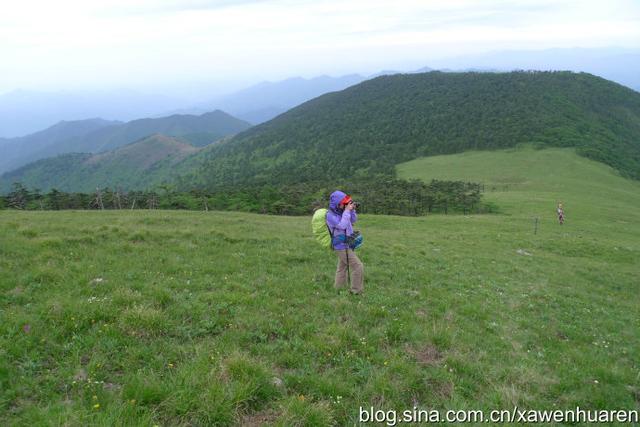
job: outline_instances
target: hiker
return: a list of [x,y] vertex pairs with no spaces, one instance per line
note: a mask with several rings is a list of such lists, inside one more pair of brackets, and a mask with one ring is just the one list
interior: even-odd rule
[[557,209],[557,213],[558,219],[560,225],[563,225],[564,221],[564,212],[562,203],[560,202],[558,205]]
[[332,247],[338,258],[338,262],[335,279],[335,287],[339,289],[347,285],[349,271],[351,278],[351,293],[355,294],[359,294],[363,292],[363,265],[353,250],[349,248],[348,244],[344,242],[345,238],[354,234],[352,224],[357,221],[357,215],[354,203],[350,196],[341,191],[336,191],[331,194],[330,198],[329,209],[326,215],[326,222],[332,237]]

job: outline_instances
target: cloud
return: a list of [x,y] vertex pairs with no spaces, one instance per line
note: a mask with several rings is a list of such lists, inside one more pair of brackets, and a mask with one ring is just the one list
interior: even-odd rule
[[218,10],[226,8],[236,8],[259,3],[273,3],[273,0],[169,0],[151,1],[140,0],[134,1],[110,2],[100,9],[100,13],[109,16],[127,16],[144,15],[171,14],[188,11],[197,11]]
[[271,79],[303,74],[374,71],[409,63],[420,66],[428,64],[430,58],[502,49],[611,46],[640,47],[640,3],[632,0],[567,0],[563,1],[537,0],[510,1],[502,0],[399,0],[392,3],[387,0],[217,0],[94,0],[24,0],[6,4],[0,17],[0,86],[1,91],[17,87],[81,85],[133,85],[190,80]]

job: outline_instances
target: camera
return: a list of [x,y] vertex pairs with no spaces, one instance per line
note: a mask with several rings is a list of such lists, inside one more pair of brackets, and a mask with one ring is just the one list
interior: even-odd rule
[[354,201],[350,202],[353,204],[355,209],[361,208],[360,207],[360,202]]

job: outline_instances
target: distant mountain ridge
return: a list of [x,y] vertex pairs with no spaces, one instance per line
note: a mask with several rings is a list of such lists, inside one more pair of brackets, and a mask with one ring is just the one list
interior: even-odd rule
[[381,76],[405,73],[411,74],[432,71],[430,67],[423,67],[414,71],[385,70],[368,76],[357,74],[344,75],[339,77],[323,76],[307,79],[300,77],[296,77],[274,82],[263,82],[226,96],[214,99],[203,105],[209,108],[218,108],[228,112],[255,125],[265,122],[309,100],[328,93],[342,90],[366,80]]
[[151,134],[158,133],[169,136],[178,136],[191,142],[195,145],[206,145],[225,136],[242,131],[250,127],[248,123],[219,110],[198,115],[172,115],[167,117],[138,119],[125,123],[99,129],[83,137],[68,140],[63,147],[65,152],[100,152],[114,149]]
[[4,139],[0,143],[0,173],[19,167],[31,161],[50,156],[47,151],[48,147],[54,146],[72,138],[82,137],[92,132],[105,127],[121,124],[121,122],[103,120],[95,118],[76,121],[62,121],[44,130],[23,137]]
[[141,117],[149,117],[162,112],[170,110],[182,102],[168,96],[141,93],[129,90],[93,91],[71,92],[67,91],[53,92],[46,92],[26,90],[16,90],[11,92],[0,94],[0,136],[5,138],[23,136],[45,129],[61,121],[79,121],[94,117],[100,117],[110,120],[126,121]]
[[363,81],[367,78],[357,74],[352,74],[339,77],[321,76],[309,79],[296,77],[277,82],[262,82],[229,95],[213,99],[199,106],[202,109],[208,109],[215,108],[224,110],[235,116],[254,124],[262,123],[304,102],[328,92],[338,91]]
[[99,119],[95,119],[72,122],[62,122],[41,132],[24,137],[11,140],[0,146],[3,157],[0,161],[0,173],[14,169],[33,161],[66,153],[96,153],[115,149],[149,135],[157,133],[169,136],[177,136],[197,146],[207,145],[221,138],[247,129],[250,124],[218,110],[197,116],[191,115],[180,115],[151,119],[139,119],[124,123],[120,122],[110,122]]
[[218,108],[253,124],[262,123],[300,104],[325,93],[341,90],[347,87],[378,76],[399,73],[417,73],[435,70],[460,72],[469,71],[509,72],[515,70],[565,70],[590,73],[627,86],[640,92],[640,49],[606,47],[602,48],[561,48],[519,51],[498,51],[443,58],[421,58],[428,66],[412,71],[382,71],[369,75],[362,73],[335,77],[323,76],[308,79],[296,77],[274,82],[262,82],[230,94],[216,96],[204,102],[187,101],[187,98],[205,99],[203,94],[218,90],[204,83],[180,89],[173,87],[162,89],[174,94],[170,96],[139,93],[131,90],[122,90],[49,93],[23,90],[0,94],[0,138],[22,136],[48,127],[61,120],[76,120],[94,117],[125,121],[143,117],[160,117],[175,113],[184,114],[200,114]]
[[173,169],[186,158],[202,149],[177,138],[155,134],[111,151],[96,154],[84,153],[71,153],[40,160],[3,175],[0,179],[0,191],[4,192],[9,191],[12,183],[18,181],[28,186],[46,191],[53,188],[63,191],[76,191],[92,192],[97,187],[120,188],[124,190],[135,188],[144,188],[167,181],[173,176]]

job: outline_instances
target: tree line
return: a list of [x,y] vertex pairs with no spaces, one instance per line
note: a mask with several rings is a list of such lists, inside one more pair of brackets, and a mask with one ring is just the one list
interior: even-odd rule
[[333,182],[304,182],[287,185],[234,186],[211,191],[196,189],[189,191],[180,191],[175,186],[163,185],[154,190],[136,191],[126,191],[110,188],[97,188],[94,193],[66,192],[53,189],[45,193],[37,189],[30,189],[19,183],[14,183],[11,192],[0,198],[0,209],[39,210],[140,209],[226,210],[283,215],[308,215],[318,208],[327,206],[329,195],[337,188],[350,194],[360,203],[359,212],[363,213],[414,216],[425,215],[431,213],[477,213],[490,212],[492,207],[482,202],[482,188],[480,184],[457,181],[434,180],[428,183],[417,180],[404,180],[380,176],[374,179]]

